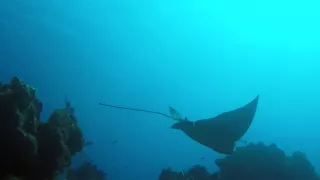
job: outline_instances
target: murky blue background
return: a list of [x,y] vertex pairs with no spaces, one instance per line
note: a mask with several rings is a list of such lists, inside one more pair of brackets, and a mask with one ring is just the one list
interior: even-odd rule
[[[298,150],[305,152],[316,168],[320,168],[319,154],[320,96],[320,49],[319,2],[310,0],[297,1],[209,0],[83,0],[29,0],[0,0],[0,76],[2,82],[8,82],[12,76],[18,76],[25,82],[37,88],[38,97],[44,102],[42,120],[46,120],[54,108],[63,107],[65,95],[71,100],[75,108],[79,123],[88,139],[93,141],[95,145],[85,148],[86,152],[99,168],[109,173],[110,179],[122,180],[133,179],[155,180],[163,167],[171,167],[176,170],[187,168],[195,164],[205,165],[212,171],[217,170],[213,160],[222,156],[191,140],[181,132],[170,129],[173,121],[164,117],[136,112],[105,108],[97,104],[99,102],[158,111],[168,113],[168,106],[172,106],[191,120],[212,117],[220,113],[244,105],[260,93],[260,99],[257,114],[251,127],[243,139],[254,142],[262,141],[268,144],[274,142],[288,153]],[[83,160],[83,154],[75,157],[75,165]]]

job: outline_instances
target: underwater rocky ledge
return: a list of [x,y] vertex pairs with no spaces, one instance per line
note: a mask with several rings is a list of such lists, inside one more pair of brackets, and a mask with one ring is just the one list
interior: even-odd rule
[[[0,120],[1,124],[0,128],[0,139],[2,143],[2,148],[0,148],[0,162],[1,166],[0,175],[0,180],[18,179],[25,180],[50,180],[57,179],[64,169],[69,169],[65,178],[69,180],[102,180],[107,178],[107,174],[99,169],[90,162],[85,162],[76,169],[70,169],[71,158],[77,153],[81,152],[86,143],[81,130],[77,123],[77,119],[69,102],[66,102],[66,107],[54,110],[47,121],[40,121],[40,116],[43,104],[36,96],[36,90],[31,86],[22,82],[19,78],[15,77],[7,84],[0,84]],[[314,168],[305,155],[301,152],[296,152],[288,156],[274,144],[268,146],[262,143],[250,144],[241,147],[237,147],[234,153],[223,158],[215,160],[215,162],[219,168],[219,172],[209,173],[205,167],[196,165],[185,172],[175,172],[170,169],[164,169],[159,176],[159,180],[320,180]]]

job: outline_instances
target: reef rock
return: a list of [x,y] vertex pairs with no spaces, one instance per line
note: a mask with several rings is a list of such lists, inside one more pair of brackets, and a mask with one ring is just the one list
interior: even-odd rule
[[223,158],[215,160],[215,162],[219,168],[219,171],[210,175],[206,170],[205,167],[197,166],[193,167],[185,173],[181,172],[175,172],[169,169],[163,170],[159,177],[159,180],[320,180],[312,165],[306,157],[306,155],[300,152],[295,152],[290,156],[286,156],[283,150],[279,149],[274,143],[268,146],[260,142],[256,144],[251,143],[249,145],[236,148],[235,152]]
[[258,179],[263,180],[307,180],[319,180],[315,171],[313,167],[304,154],[297,152],[290,156],[286,156],[283,150],[279,149],[274,143],[268,146],[260,142],[261,143],[255,144],[250,144],[244,147],[238,147],[235,152],[231,155],[221,159],[216,160],[216,164],[220,167],[219,173],[222,180],[234,180],[238,179],[247,180],[254,180]]
[[2,144],[0,151],[0,162],[1,166],[0,175],[0,179],[13,179],[11,177],[27,180],[48,180],[53,179],[61,172],[63,168],[69,166],[72,156],[76,153],[81,151],[84,145],[81,129],[78,127],[77,122],[70,104],[65,108],[54,111],[47,122],[40,122],[40,115],[43,105],[40,100],[36,98],[36,90],[31,86],[22,82],[19,78],[14,77],[9,84],[0,84],[0,140]]

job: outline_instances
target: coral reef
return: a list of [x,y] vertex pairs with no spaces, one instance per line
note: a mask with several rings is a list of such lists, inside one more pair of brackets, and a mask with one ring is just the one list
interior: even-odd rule
[[215,161],[220,170],[213,174],[208,173],[205,167],[196,166],[188,170],[186,173],[182,172],[175,172],[168,169],[163,170],[159,177],[159,180],[240,180],[282,180],[320,180],[313,167],[306,157],[306,155],[300,152],[295,152],[290,156],[286,156],[285,153],[274,144],[268,146],[260,142],[256,144],[251,143],[249,145],[236,148],[234,153],[225,157]]
[[77,121],[69,102],[64,109],[55,110],[51,115],[47,122],[40,122],[40,114],[42,111],[42,103],[36,96],[36,90],[31,86],[22,82],[15,76],[9,84],[0,84],[0,140],[2,143],[2,147],[0,150],[0,162],[1,166],[0,175],[0,179],[13,179],[36,180],[48,180],[55,179],[64,167],[68,167],[71,161],[71,157],[76,153],[81,151],[85,143],[84,142],[81,130],[77,125]]
[[100,170],[93,164],[89,162],[86,162],[82,164],[82,165],[75,169],[70,169],[67,173],[66,179],[71,180],[104,180],[107,178],[107,174],[104,172]]

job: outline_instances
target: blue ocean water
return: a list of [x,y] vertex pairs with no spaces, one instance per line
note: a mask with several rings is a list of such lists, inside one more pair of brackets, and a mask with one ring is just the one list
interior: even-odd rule
[[135,179],[151,180],[157,178],[162,168],[171,167],[176,170],[188,168],[195,164],[204,165],[212,171],[218,170],[213,161],[219,157],[223,156],[191,140],[181,132],[170,128],[174,121],[164,117],[150,114],[107,108],[98,105],[99,102],[168,113],[168,107],[172,106],[191,120],[212,117],[222,112],[242,106],[260,94],[260,100],[256,116],[252,125],[243,139],[252,142],[262,141],[268,144],[275,143],[289,154],[295,150],[305,152],[318,171],[320,167],[319,121],[320,79],[320,27],[317,22],[320,17],[318,2],[310,0],[300,1],[260,1],[246,0],[242,1],[174,0],[138,0],[134,1],[122,0],[113,1],[91,0],[66,1],[58,0],[39,1],[2,0],[0,4],[0,50],[1,58],[0,73],[1,81],[8,82],[12,76],[19,76],[23,81],[36,87],[38,96],[44,104],[42,120],[46,120],[54,108],[64,107],[64,97],[68,97],[75,108],[75,113],[87,139],[95,143],[84,150],[88,156],[80,153],[74,160],[74,166],[89,158],[101,169],[109,173],[109,178],[118,180]]

